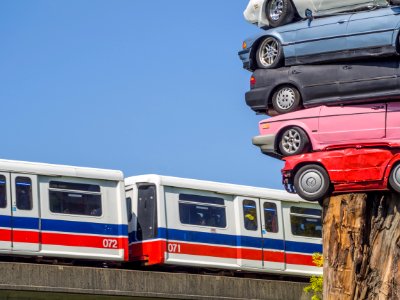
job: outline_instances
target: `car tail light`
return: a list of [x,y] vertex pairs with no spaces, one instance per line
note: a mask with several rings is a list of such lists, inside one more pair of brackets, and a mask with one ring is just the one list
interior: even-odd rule
[[250,81],[250,85],[252,89],[255,85],[256,83],[256,80],[254,76],[251,76]]
[[242,44],[242,48],[244,51],[247,47],[247,43],[244,41]]
[[269,129],[270,128],[270,124],[268,123],[262,123],[260,127],[262,128],[260,129]]

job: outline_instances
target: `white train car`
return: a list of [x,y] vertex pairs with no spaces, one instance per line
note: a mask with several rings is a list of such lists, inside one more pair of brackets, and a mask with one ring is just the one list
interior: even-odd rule
[[296,196],[283,191],[245,186],[163,176],[153,175],[132,176],[125,179],[127,201],[132,208],[133,216],[129,226],[130,260],[143,262],[148,265],[174,265],[273,273],[302,276],[308,276],[314,274],[322,274],[322,269],[312,265],[312,253],[322,252],[322,241],[321,208],[316,204],[307,202]]
[[119,171],[107,170],[7,160],[0,160],[0,254],[84,259],[122,261],[128,261],[128,237],[127,210],[125,197],[123,173]]

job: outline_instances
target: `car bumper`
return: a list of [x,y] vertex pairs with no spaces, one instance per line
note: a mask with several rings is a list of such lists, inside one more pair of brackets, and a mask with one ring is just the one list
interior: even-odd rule
[[239,52],[238,53],[238,54],[243,63],[243,68],[250,71],[253,71],[252,64],[253,66],[252,58],[251,60],[250,54],[251,50],[249,49],[245,49],[247,50],[243,50]]
[[296,191],[293,184],[292,172],[290,171],[286,171],[284,167],[281,172],[282,172],[282,183],[286,191],[295,195]]
[[266,113],[268,109],[268,102],[269,96],[271,91],[269,87],[264,87],[262,88],[256,88],[249,91],[245,93],[246,104],[254,111],[258,113]]
[[254,145],[259,147],[262,153],[272,157],[281,159],[283,157],[276,151],[275,146],[275,142],[276,136],[275,134],[271,134],[269,135],[262,135],[253,137],[252,142]]

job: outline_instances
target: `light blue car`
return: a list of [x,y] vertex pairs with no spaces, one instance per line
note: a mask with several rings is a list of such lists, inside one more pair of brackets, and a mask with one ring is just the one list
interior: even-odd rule
[[362,12],[336,15],[328,17],[305,20],[265,31],[256,37],[248,39],[243,42],[243,50],[238,53],[243,63],[243,67],[252,71],[259,68],[272,69],[284,65],[288,66],[293,65],[326,62],[375,56],[395,55],[400,53],[399,44],[400,10],[399,5]]

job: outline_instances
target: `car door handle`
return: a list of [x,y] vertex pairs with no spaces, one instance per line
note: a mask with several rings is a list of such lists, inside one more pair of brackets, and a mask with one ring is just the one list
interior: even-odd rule
[[377,106],[372,106],[373,111],[374,110],[383,109],[386,107],[383,105],[375,105]]
[[346,20],[340,20],[336,23],[341,24],[342,24],[348,21]]
[[343,67],[344,70],[348,70],[352,69],[352,66],[346,66],[348,65],[344,66]]
[[297,70],[292,70],[292,74],[300,74],[301,72]]

